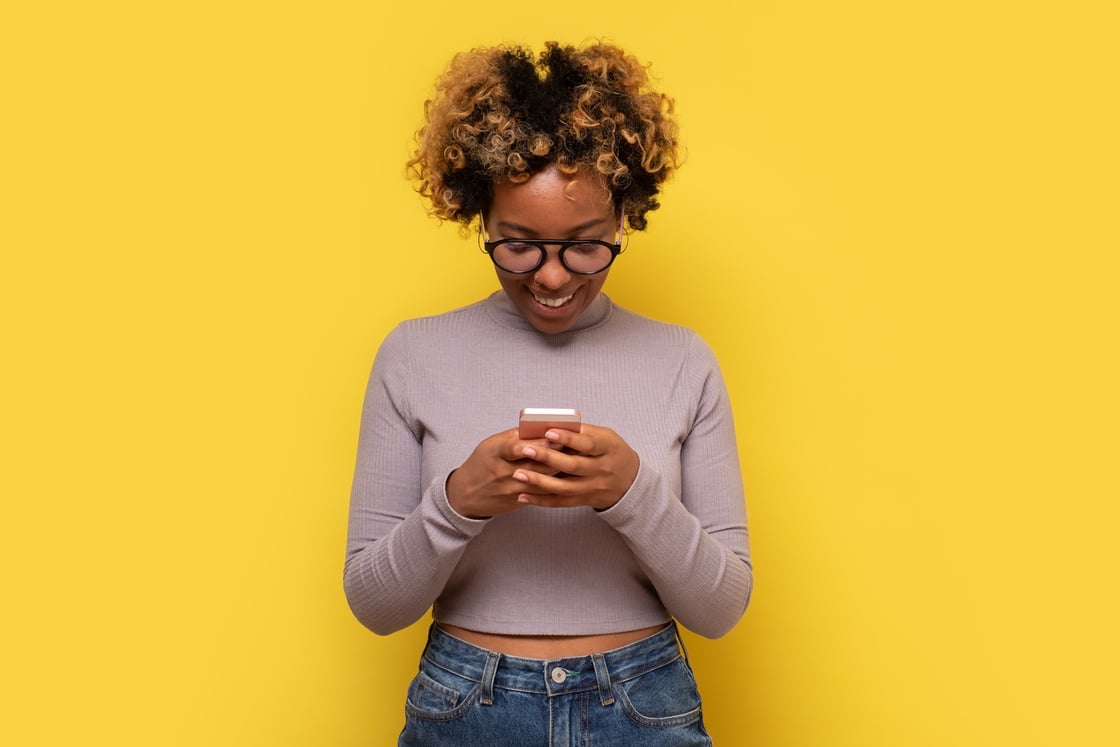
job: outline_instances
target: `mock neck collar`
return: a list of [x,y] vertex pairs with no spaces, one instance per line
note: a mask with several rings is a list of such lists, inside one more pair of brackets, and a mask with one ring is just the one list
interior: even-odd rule
[[483,302],[489,315],[494,321],[503,326],[523,331],[535,332],[545,337],[556,337],[594,327],[604,323],[610,316],[615,304],[604,293],[599,292],[596,297],[568,330],[557,333],[541,333],[522,315],[504,290],[497,290]]

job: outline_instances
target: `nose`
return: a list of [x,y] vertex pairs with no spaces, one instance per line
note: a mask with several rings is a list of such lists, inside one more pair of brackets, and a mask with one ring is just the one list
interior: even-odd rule
[[570,281],[571,275],[560,261],[558,250],[547,251],[544,263],[538,268],[534,275],[534,282],[543,289],[556,290],[561,288]]

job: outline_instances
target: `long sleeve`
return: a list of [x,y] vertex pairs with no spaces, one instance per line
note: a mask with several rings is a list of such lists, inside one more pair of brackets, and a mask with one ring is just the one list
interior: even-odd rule
[[407,392],[415,378],[410,370],[408,354],[402,335],[395,333],[386,338],[376,358],[364,402],[355,475],[352,488],[347,554],[344,572],[344,588],[353,613],[365,626],[382,635],[407,627],[423,615],[443,589],[470,540],[480,532],[487,522],[460,517],[447,502],[444,479],[433,479],[429,485],[421,485],[421,441],[415,425],[410,420]]
[[692,369],[681,376],[703,376],[702,394],[691,430],[681,444],[681,479],[679,495],[672,484],[644,459],[631,489],[614,507],[598,515],[620,533],[651,581],[668,611],[690,630],[714,639],[727,633],[739,621],[747,606],[754,586],[741,477],[732,414],[726,389],[714,357],[706,346],[696,337],[683,365]]
[[[543,336],[526,322],[503,292],[446,314],[405,321],[381,343],[366,390],[352,491],[344,584],[350,606],[362,624],[383,635],[413,624],[430,606],[435,620],[478,631],[514,635],[586,635],[640,629],[677,617],[686,627],[712,638],[726,633],[740,619],[752,592],[752,573],[738,456],[728,397],[713,353],[694,332],[633,314],[600,297],[574,330]],[[586,422],[613,428],[635,449],[641,461],[637,477],[624,497],[608,511],[527,507],[483,521],[457,515],[447,501],[445,481],[482,439],[514,426],[519,408],[530,406],[571,406],[581,409]]]

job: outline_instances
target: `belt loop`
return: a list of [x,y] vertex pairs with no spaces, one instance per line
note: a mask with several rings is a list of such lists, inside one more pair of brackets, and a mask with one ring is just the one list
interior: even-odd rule
[[689,659],[687,650],[678,625],[675,619],[670,622],[673,627],[675,637],[682,653],[687,666],[691,669],[691,665]]
[[480,702],[484,705],[492,705],[493,701],[493,689],[501,653],[489,650],[482,674],[480,685],[481,685],[481,697]]
[[613,705],[614,701],[611,682],[603,654],[594,652],[591,656],[596,676],[598,688],[603,707]]

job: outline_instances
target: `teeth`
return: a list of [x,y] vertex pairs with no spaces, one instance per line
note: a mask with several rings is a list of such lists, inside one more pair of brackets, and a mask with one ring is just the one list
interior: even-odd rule
[[553,308],[559,307],[570,301],[574,294],[570,294],[560,298],[543,298],[545,297],[534,296],[535,300],[543,305]]

